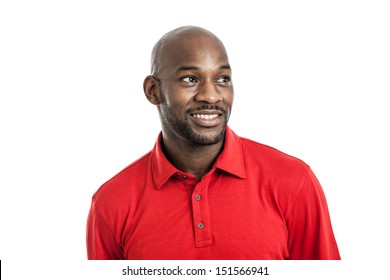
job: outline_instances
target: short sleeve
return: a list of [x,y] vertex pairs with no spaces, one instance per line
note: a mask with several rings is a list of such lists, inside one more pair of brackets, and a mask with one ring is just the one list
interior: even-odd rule
[[113,232],[103,218],[101,214],[98,210],[93,199],[91,206],[88,217],[87,224],[87,254],[89,260],[117,260],[124,259],[123,254],[121,247],[116,240]]
[[299,191],[295,200],[286,216],[286,222],[288,230],[288,237],[289,259],[304,260],[326,260],[324,259],[335,260],[340,259],[339,253],[332,227],[328,208],[324,192],[318,180],[310,168],[308,167],[305,174],[300,182]]

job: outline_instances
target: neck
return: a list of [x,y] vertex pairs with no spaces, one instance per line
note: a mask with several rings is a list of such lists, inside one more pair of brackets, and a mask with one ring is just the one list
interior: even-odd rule
[[187,141],[179,142],[181,141],[171,141],[170,137],[165,137],[163,132],[163,136],[162,147],[164,152],[169,161],[178,169],[185,172],[189,173],[193,175],[199,180],[211,169],[215,161],[222,149],[223,145],[223,141],[217,143],[212,145],[198,145],[191,143]]

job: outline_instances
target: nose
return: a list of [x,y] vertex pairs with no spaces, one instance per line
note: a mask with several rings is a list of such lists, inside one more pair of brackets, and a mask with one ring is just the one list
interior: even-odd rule
[[219,91],[217,86],[214,81],[203,81],[199,86],[197,93],[194,97],[195,101],[201,102],[205,102],[211,104],[219,102],[223,100],[223,97]]

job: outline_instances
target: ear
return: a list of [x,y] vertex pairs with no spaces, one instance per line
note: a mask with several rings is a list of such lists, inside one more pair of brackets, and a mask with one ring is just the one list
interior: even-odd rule
[[156,105],[160,104],[160,91],[159,84],[158,80],[151,75],[150,75],[145,78],[143,85],[144,92],[146,97],[152,104]]

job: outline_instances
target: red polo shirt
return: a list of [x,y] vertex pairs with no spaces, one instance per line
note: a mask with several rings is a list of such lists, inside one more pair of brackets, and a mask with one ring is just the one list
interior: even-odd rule
[[326,201],[323,191],[314,174],[304,162],[272,148],[235,135],[231,129],[227,128],[224,147],[211,170],[199,181],[194,176],[176,169],[166,158],[161,148],[161,134],[152,151],[130,165],[106,183],[94,194],[87,224],[87,250],[89,259],[278,259],[340,259],[339,253],[332,229]]

